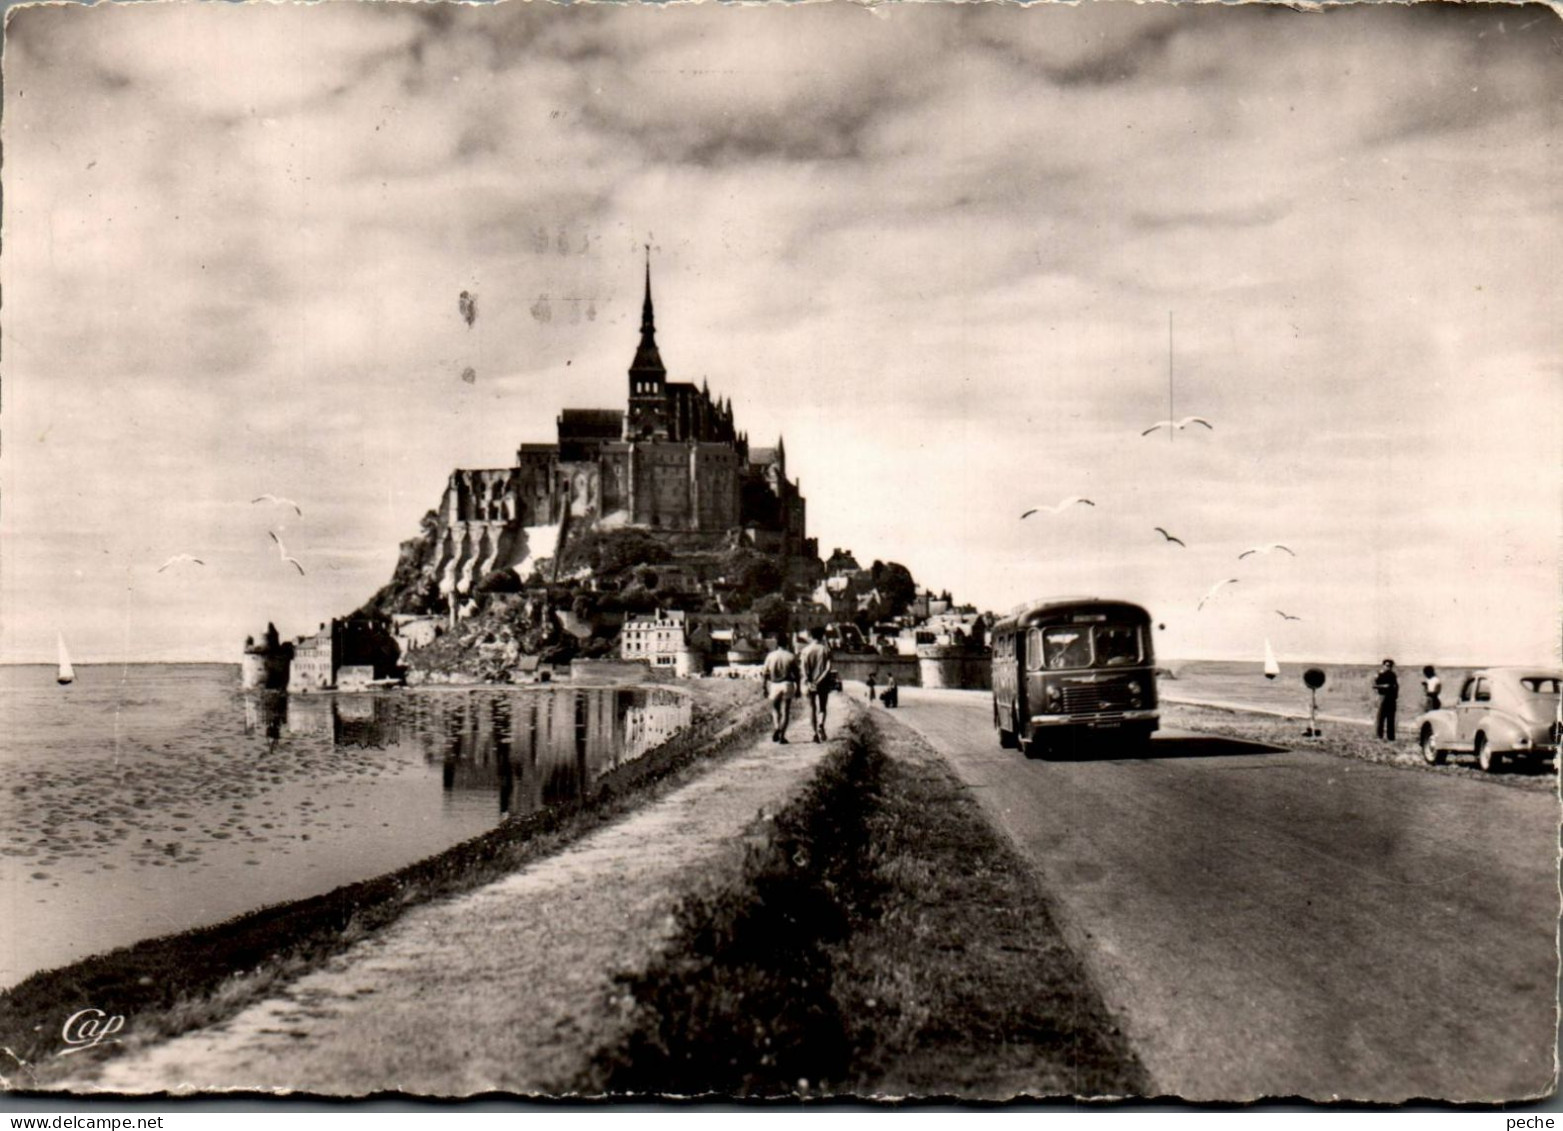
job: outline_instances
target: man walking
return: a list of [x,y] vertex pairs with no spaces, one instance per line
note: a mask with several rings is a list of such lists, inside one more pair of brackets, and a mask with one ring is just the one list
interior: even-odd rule
[[798,692],[799,671],[797,656],[787,648],[785,637],[779,637],[775,647],[766,657],[763,664],[764,683],[763,687],[764,693],[769,702],[773,720],[772,742],[787,744],[786,731],[790,723],[791,702]]
[[810,642],[800,654],[799,663],[802,683],[809,707],[813,742],[820,743],[827,740],[825,734],[827,702],[835,678],[832,652],[824,642],[825,632],[821,626],[814,626],[809,629]]
[[1374,691],[1379,697],[1375,731],[1376,736],[1387,741],[1394,741],[1397,703],[1398,699],[1398,678],[1394,670],[1394,660],[1386,658],[1374,682]]

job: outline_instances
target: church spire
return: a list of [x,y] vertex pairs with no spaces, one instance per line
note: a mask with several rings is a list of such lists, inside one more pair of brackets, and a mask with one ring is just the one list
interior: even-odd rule
[[641,330],[641,339],[630,370],[633,379],[652,380],[659,383],[665,380],[666,372],[656,344],[648,244],[645,274],[645,286]]

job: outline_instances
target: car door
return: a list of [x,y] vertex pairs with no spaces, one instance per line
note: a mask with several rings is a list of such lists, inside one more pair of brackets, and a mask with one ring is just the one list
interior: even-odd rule
[[1466,678],[1462,685],[1459,697],[1455,705],[1455,742],[1464,747],[1469,747],[1474,736],[1476,711],[1475,694],[1478,680],[1474,675]]

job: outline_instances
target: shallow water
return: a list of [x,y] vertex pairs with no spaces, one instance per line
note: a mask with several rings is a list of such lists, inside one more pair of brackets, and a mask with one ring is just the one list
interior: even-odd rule
[[485,831],[504,819],[575,797],[596,776],[638,755],[689,722],[688,700],[671,692],[618,689],[449,689],[306,696],[239,691],[237,667],[226,665],[78,666],[74,685],[58,687],[52,667],[0,667],[0,980],[1,988],[35,972],[146,938],[211,924],[268,904],[314,895],[404,866]]
[[[1262,659],[1249,662],[1225,661],[1167,661],[1165,665],[1177,674],[1177,678],[1160,682],[1162,694],[1304,713],[1309,710],[1309,691],[1302,679],[1305,670],[1315,666],[1325,672],[1327,682],[1318,692],[1317,708],[1320,713],[1371,721],[1376,710],[1377,697],[1372,688],[1379,664],[1281,662],[1279,675],[1273,681],[1264,677]],[[1423,709],[1420,665],[1399,668],[1399,719],[1408,721]],[[1437,669],[1443,681],[1445,703],[1450,702],[1470,668],[1445,667]]]

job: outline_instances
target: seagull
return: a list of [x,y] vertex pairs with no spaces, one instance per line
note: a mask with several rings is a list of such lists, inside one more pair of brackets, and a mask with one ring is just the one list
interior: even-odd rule
[[1205,604],[1210,600],[1225,586],[1240,581],[1236,578],[1228,578],[1217,583],[1199,600],[1196,611],[1201,610]]
[[1045,511],[1051,514],[1057,514],[1076,504],[1080,504],[1094,507],[1096,504],[1091,500],[1077,496],[1073,496],[1064,499],[1054,506],[1042,506],[1034,507],[1022,513],[1020,517],[1024,519],[1040,511]]
[[162,572],[171,567],[181,563],[188,562],[203,566],[205,565],[204,561],[187,553],[181,553],[169,558],[158,568],[157,572]]
[[1301,617],[1285,613],[1284,611],[1279,610],[1275,610],[1277,614],[1287,621],[1301,621]]
[[1294,557],[1296,556],[1295,552],[1288,547],[1278,543],[1272,543],[1267,545],[1249,548],[1238,556],[1239,560],[1254,554],[1268,554],[1276,550],[1281,550]]
[[1163,528],[1158,526],[1154,528],[1156,532],[1160,533],[1167,542],[1171,543],[1175,543],[1186,548],[1186,544],[1180,539],[1172,535]]
[[458,310],[469,328],[473,325],[476,317],[476,296],[464,290],[460,294],[458,300]]
[[254,499],[252,499],[252,503],[270,502],[284,506],[292,507],[298,516],[302,518],[302,512],[298,504],[291,499],[279,497],[268,493]]
[[1184,430],[1191,424],[1197,423],[1213,431],[1213,425],[1206,419],[1196,416],[1188,416],[1176,421],[1170,420],[1159,421],[1141,433],[1142,436],[1148,435],[1162,428],[1171,428],[1175,430]]
[[292,563],[301,575],[305,574],[304,568],[296,559],[288,555],[285,547],[281,540],[276,533],[268,530],[268,534],[278,547],[282,562]]

